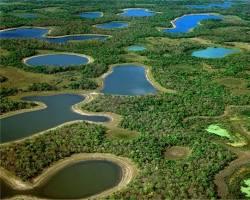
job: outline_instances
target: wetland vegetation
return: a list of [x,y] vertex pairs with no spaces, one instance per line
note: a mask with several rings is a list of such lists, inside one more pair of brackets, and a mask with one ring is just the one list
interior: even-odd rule
[[[104,195],[103,198],[120,199],[231,199],[247,198],[250,156],[250,133],[249,109],[250,97],[249,88],[250,59],[249,35],[250,25],[249,10],[250,6],[248,1],[229,1],[233,4],[225,8],[217,5],[202,7],[227,2],[206,0],[206,2],[199,0],[165,1],[152,0],[124,1],[102,0],[97,2],[82,0],[71,1],[67,0],[57,1],[5,1],[1,3],[0,61],[1,65],[0,75],[1,85],[1,120],[13,120],[22,116],[30,116],[28,121],[11,122],[2,136],[11,137],[10,130],[16,135],[22,134],[22,128],[12,125],[18,122],[25,129],[31,129],[28,135],[35,135],[18,141],[13,141],[25,136],[11,139],[0,145],[1,168],[7,172],[5,177],[1,177],[2,187],[9,195],[20,195],[10,183],[12,179],[30,185],[47,170],[53,167],[56,163],[82,153],[92,153],[111,154],[131,161],[139,171],[124,186]],[[23,63],[23,59],[37,55],[64,53],[87,54],[92,57],[94,62],[68,67],[29,66]],[[213,59],[192,56],[193,51],[202,50],[210,47],[223,47],[227,49],[239,49],[239,51],[224,57]],[[118,86],[115,92],[104,92],[107,79],[115,75],[117,67],[112,66],[123,63],[129,63],[140,66],[131,68],[131,73],[126,77],[128,71],[124,70],[114,83],[109,83],[113,87]],[[81,113],[92,114],[96,117],[103,117],[100,124],[81,122],[70,124],[62,124],[67,121],[86,119],[82,115],[72,112],[70,106],[83,100],[83,93],[87,98],[75,108]],[[156,12],[152,17],[128,17],[120,15],[125,8],[143,8]],[[140,79],[152,89],[142,95],[136,95],[130,91],[140,85]],[[80,13],[102,12],[104,16],[91,19],[81,18]],[[146,51],[129,51],[128,47],[138,44],[146,47]],[[77,36],[105,36],[105,38],[97,39],[78,40]],[[36,13],[36,18],[19,17],[16,13]],[[48,107],[42,110],[34,101],[43,101]],[[125,95],[120,93],[122,86],[132,86]],[[43,123],[52,123],[54,120],[58,123],[36,130]],[[64,41],[75,40],[70,42],[56,42],[57,38],[71,37]],[[31,116],[35,113],[40,114],[47,113],[39,122],[39,116]],[[188,15],[188,20],[184,23],[177,21]],[[64,100],[64,95],[72,96],[74,100]],[[49,97],[59,97],[50,105]],[[107,117],[112,117],[111,122],[106,122]],[[104,29],[97,26],[105,24]],[[189,7],[196,4],[201,7]],[[49,129],[59,125],[63,125],[54,129]],[[34,134],[44,130],[43,134]],[[11,34],[10,39],[4,34]],[[116,182],[112,187],[120,184]],[[119,28],[115,28],[118,22]]]

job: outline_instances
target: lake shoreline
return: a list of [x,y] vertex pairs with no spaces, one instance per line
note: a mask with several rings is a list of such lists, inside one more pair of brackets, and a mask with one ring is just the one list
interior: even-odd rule
[[[130,159],[106,153],[82,153],[78,154],[73,154],[72,156],[64,158],[56,162],[44,169],[42,173],[30,182],[24,182],[17,177],[11,174],[7,170],[3,169],[0,177],[11,186],[14,190],[18,190],[20,191],[33,189],[41,184],[60,170],[69,165],[71,165],[81,161],[98,160],[110,161],[116,164],[121,168],[122,172],[122,177],[119,183],[115,187],[105,190],[102,192],[91,196],[86,198],[80,198],[83,199],[91,199],[102,198],[122,189],[129,184],[132,179],[136,176],[138,170],[136,166]],[[36,197],[32,197],[32,199],[41,199]],[[19,195],[15,196],[16,197]]]

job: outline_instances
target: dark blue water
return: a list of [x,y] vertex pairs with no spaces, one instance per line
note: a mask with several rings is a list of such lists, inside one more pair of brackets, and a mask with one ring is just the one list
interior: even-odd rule
[[8,39],[29,38],[33,38],[40,39],[48,33],[48,29],[38,28],[18,28],[16,29],[4,30],[0,31],[0,39]]
[[97,24],[96,26],[97,28],[106,29],[115,29],[124,28],[128,27],[128,23],[127,22],[123,22],[114,21],[110,22],[101,24]]
[[226,1],[222,3],[217,2],[219,3],[200,4],[198,5],[188,5],[187,7],[195,9],[209,9],[216,8],[227,9],[231,7],[233,3],[230,1]]
[[58,94],[60,95],[44,96],[40,96],[26,97],[22,100],[35,101],[39,101],[44,103],[48,106],[46,109],[35,111],[23,113],[8,117],[0,120],[1,126],[1,142],[8,142],[23,138],[34,134],[54,127],[67,122],[78,120],[84,120],[96,122],[105,122],[109,121],[109,118],[104,116],[93,116],[81,115],[72,111],[71,106],[84,100],[84,97],[82,96],[70,94]]
[[106,94],[123,95],[138,95],[153,94],[157,92],[156,90],[148,80],[147,80],[145,72],[145,68],[142,66],[132,64],[129,64],[125,65],[119,65],[113,68],[113,69],[112,73],[107,76],[104,81],[104,87],[101,91]]
[[128,17],[147,17],[155,15],[155,12],[149,10],[144,8],[127,8],[129,9],[124,9],[124,12],[120,14],[121,16]]
[[193,56],[201,58],[222,58],[228,55],[239,52],[240,50],[237,49],[223,48],[208,47],[208,48],[201,50],[195,51],[192,53],[192,57]]
[[90,35],[69,35],[57,37],[46,37],[47,32],[48,34],[48,29],[40,28],[18,28],[16,29],[4,30],[0,32],[0,39],[31,39],[33,38],[38,39],[45,40],[49,42],[58,43],[64,43],[70,41],[92,40],[99,40],[103,41],[109,37],[105,35],[94,35],[96,34]]
[[193,14],[189,15],[185,15],[179,18],[172,23],[174,23],[176,27],[172,28],[169,28],[163,29],[164,32],[169,33],[186,33],[198,26],[201,21],[210,19],[218,20],[222,19],[222,17],[218,15],[208,14]]
[[80,17],[90,19],[94,19],[102,17],[103,13],[101,12],[84,12],[80,14]]
[[59,67],[63,67],[65,68],[70,66],[74,66],[78,65],[87,64],[89,60],[87,57],[79,56],[80,55],[66,54],[46,54],[48,55],[43,55],[35,56],[28,58],[25,63],[26,64],[34,67],[39,66],[46,66]]

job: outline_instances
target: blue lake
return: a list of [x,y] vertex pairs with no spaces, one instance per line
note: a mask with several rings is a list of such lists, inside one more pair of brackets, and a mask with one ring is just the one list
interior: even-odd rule
[[25,64],[35,67],[38,66],[47,66],[58,67],[62,67],[66,68],[67,67],[79,65],[86,64],[89,62],[89,59],[86,57],[78,55],[62,53],[63,54],[48,54],[35,56],[28,58],[25,60]]
[[155,15],[155,12],[149,10],[144,8],[129,8],[127,9],[123,9],[123,13],[119,14],[122,16],[127,17],[147,17]]
[[132,64],[127,64],[125,65],[118,65],[114,67],[113,68],[112,72],[105,78],[104,82],[104,86],[101,92],[105,94],[122,95],[138,95],[153,94],[157,92],[157,91],[149,81],[147,80],[146,75],[145,69],[143,66]]
[[143,46],[139,45],[132,45],[127,48],[128,50],[129,51],[133,51],[134,52],[139,51],[143,51],[147,49]]
[[124,28],[128,27],[128,23],[126,22],[113,21],[111,22],[101,24],[97,24],[96,27],[102,29],[117,29]]
[[230,1],[226,1],[222,3],[214,3],[206,4],[192,5],[188,5],[187,7],[195,9],[209,9],[216,8],[227,9],[231,7],[233,3]]
[[93,19],[99,18],[103,16],[103,13],[101,12],[84,12],[80,14],[81,19],[82,18]]
[[169,28],[163,29],[163,32],[170,33],[186,33],[190,31],[199,25],[200,22],[204,20],[221,20],[222,18],[223,17],[219,15],[207,14],[191,14],[189,15],[185,15],[181,17],[180,17],[173,21],[173,22],[175,25],[175,27],[171,28]]
[[22,113],[12,116],[6,118],[0,119],[1,127],[1,142],[7,142],[17,140],[54,127],[67,122],[78,120],[86,120],[96,122],[106,122],[110,120],[108,117],[104,116],[92,115],[93,116],[83,115],[79,114],[72,111],[71,107],[75,104],[80,102],[84,100],[83,96],[71,94],[58,94],[60,95],[44,96],[38,96],[26,97],[22,100],[33,101],[37,101],[42,102],[47,105],[47,108],[40,110],[30,112]]
[[192,56],[202,58],[222,58],[226,56],[231,54],[240,52],[240,50],[238,49],[223,48],[219,47],[218,48],[214,47],[209,47],[207,48],[202,50],[194,51],[192,54]]
[[47,36],[49,30],[44,28],[17,28],[15,29],[9,29],[0,31],[0,39],[37,39],[44,40],[49,42],[58,43],[64,43],[69,41],[92,40],[100,40],[102,41],[108,38],[110,36],[93,34],[87,35],[70,35],[55,37],[46,37],[46,34]]

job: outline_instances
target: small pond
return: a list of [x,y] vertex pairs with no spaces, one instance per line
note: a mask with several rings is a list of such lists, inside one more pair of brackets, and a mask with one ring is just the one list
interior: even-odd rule
[[155,15],[155,12],[144,8],[126,8],[128,9],[123,9],[123,13],[119,14],[122,16],[127,17],[149,17]]
[[134,52],[141,51],[145,51],[146,49],[144,46],[140,45],[132,45],[128,47],[127,50],[130,51]]
[[33,56],[29,58],[25,59],[24,63],[32,67],[41,66],[60,67],[67,68],[65,67],[84,65],[82,64],[86,64],[90,61],[89,60],[86,56],[78,54],[73,54],[62,53],[58,54],[47,54],[43,55]]
[[95,11],[97,12],[84,12],[80,14],[81,19],[82,18],[93,19],[99,18],[103,16],[103,13],[101,12]]
[[100,24],[94,25],[98,28],[103,29],[117,29],[124,28],[128,27],[128,23],[127,22],[113,21],[112,22],[102,23],[104,24]]
[[107,76],[104,81],[104,86],[102,90],[103,94],[124,95],[138,95],[153,94],[157,92],[157,91],[153,86],[148,80],[146,76],[145,68],[143,66],[132,64],[126,64],[122,65],[118,65],[114,67],[113,66],[112,72],[108,75]]
[[1,126],[1,142],[7,142],[23,138],[34,134],[57,126],[67,122],[78,120],[85,120],[95,122],[107,122],[111,119],[105,116],[91,115],[92,116],[83,115],[73,112],[71,107],[75,104],[80,102],[84,100],[83,96],[71,94],[58,94],[60,95],[44,96],[38,96],[24,97],[23,100],[32,101],[37,101],[42,102],[47,105],[47,108],[40,110],[30,112],[22,113],[12,116],[4,118],[0,120]]
[[240,50],[238,49],[234,49],[218,47],[209,47],[207,48],[202,50],[194,51],[192,54],[192,56],[202,58],[222,58],[226,56],[231,54],[240,52]]
[[173,26],[173,28],[167,28],[163,29],[163,32],[168,33],[186,33],[197,27],[200,23],[201,21],[206,20],[212,20],[210,19],[216,20],[220,20],[223,18],[219,15],[211,14],[188,14],[190,15],[185,15],[176,19],[173,22],[172,20]]

